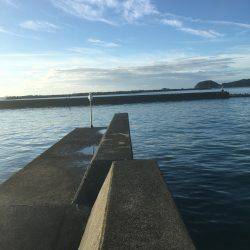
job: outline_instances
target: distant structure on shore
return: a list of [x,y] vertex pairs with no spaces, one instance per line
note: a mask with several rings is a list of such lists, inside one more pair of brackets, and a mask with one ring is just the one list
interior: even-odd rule
[[220,84],[214,81],[210,80],[202,81],[195,85],[195,89],[200,89],[200,90],[204,89],[208,89],[223,88],[221,87],[226,88],[249,87],[250,87],[250,79],[244,79],[240,80],[231,82],[225,83]]

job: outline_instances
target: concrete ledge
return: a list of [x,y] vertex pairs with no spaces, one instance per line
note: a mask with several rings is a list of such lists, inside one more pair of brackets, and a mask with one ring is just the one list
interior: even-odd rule
[[0,249],[7,250],[27,250],[42,249],[46,250],[65,249],[77,249],[83,232],[83,225],[86,221],[90,211],[83,210],[79,211],[74,207],[72,207],[71,202],[76,192],[85,171],[93,156],[82,153],[83,149],[92,145],[98,145],[102,137],[98,131],[103,128],[89,129],[91,128],[77,128],[21,170],[15,174],[8,180],[0,185]]
[[100,146],[95,155],[94,158],[95,161],[102,160],[120,160],[133,159],[133,155],[131,139],[130,133],[129,118],[127,113],[118,113],[114,115],[114,116],[104,136],[101,141]]
[[122,161],[113,163],[92,210],[79,249],[83,250],[105,249],[109,250],[114,249],[169,249],[190,250],[195,248],[189,236],[171,196],[164,182],[157,165],[154,161],[149,160],[147,161],[142,160],[140,161]]
[[93,205],[107,175],[111,165],[113,161],[122,160],[128,160],[133,159],[133,154],[130,133],[129,121],[127,113],[119,113],[115,114],[108,128],[101,141],[98,149],[94,156],[90,166],[86,172],[76,195],[73,203],[78,205],[80,207],[86,206],[91,208]]

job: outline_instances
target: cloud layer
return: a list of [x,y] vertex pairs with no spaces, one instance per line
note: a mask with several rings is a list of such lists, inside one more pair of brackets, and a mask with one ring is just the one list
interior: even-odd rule
[[105,41],[95,38],[90,38],[86,40],[88,41],[87,42],[93,45],[98,46],[110,48],[115,48],[121,46],[117,43],[113,42],[109,42]]
[[[225,54],[220,54],[212,56],[190,55],[183,53],[175,53],[163,52],[158,56],[152,55],[138,54],[133,57],[119,57],[109,55],[98,49],[78,48],[72,48],[67,51],[30,54],[17,54],[3,55],[0,59],[0,63],[2,67],[0,74],[1,78],[8,82],[8,86],[0,84],[0,90],[3,95],[26,94],[42,94],[65,93],[97,91],[143,89],[164,88],[186,88],[193,87],[198,81],[210,79],[221,82],[234,80],[246,77],[250,69],[250,47],[244,47],[244,52],[233,52]],[[14,67],[18,69],[14,74],[10,69]],[[18,87],[13,88],[18,81]]]
[[118,25],[125,22],[131,24],[141,22],[139,23],[144,23],[146,17],[150,17],[150,22],[154,22],[158,24],[162,24],[174,27],[179,31],[201,37],[212,39],[220,37],[224,34],[209,28],[199,28],[193,27],[193,24],[201,24],[223,26],[231,26],[246,29],[250,29],[250,24],[246,23],[234,22],[227,21],[205,20],[182,16],[169,13],[160,12],[154,3],[150,0],[51,0],[55,7],[67,13],[76,17],[91,21],[97,21],[106,23],[112,25]]
[[176,85],[176,87],[191,87],[197,81],[207,79],[212,76],[217,79],[215,80],[224,79],[228,77],[237,76],[237,73],[231,69],[237,58],[226,56],[221,58],[215,57],[197,57],[183,58],[179,61],[177,60],[173,61],[157,62],[149,65],[122,67],[100,68],[79,67],[70,69],[62,69],[54,70],[53,73],[48,80],[58,82],[69,81],[74,84],[79,84],[79,85],[88,83],[95,86],[97,85],[104,90],[105,87],[110,88],[110,87],[122,89],[137,89],[142,87],[147,88],[153,88],[162,86],[169,87]]
[[[152,15],[158,13],[155,7],[150,0],[51,0],[54,6],[62,10],[67,13],[77,17],[91,21],[98,21],[110,24],[115,25],[122,19],[130,23],[134,22],[146,16]],[[111,15],[113,17],[111,20]]]
[[196,29],[185,26],[182,21],[181,21],[177,19],[162,19],[162,23],[169,26],[176,28],[178,30],[191,34],[207,38],[216,38],[222,36],[221,34],[212,30],[208,30]]

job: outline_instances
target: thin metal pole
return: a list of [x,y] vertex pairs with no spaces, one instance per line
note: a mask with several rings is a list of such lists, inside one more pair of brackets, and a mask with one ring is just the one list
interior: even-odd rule
[[90,101],[90,123],[92,129],[93,127],[93,118],[92,105],[92,101]]

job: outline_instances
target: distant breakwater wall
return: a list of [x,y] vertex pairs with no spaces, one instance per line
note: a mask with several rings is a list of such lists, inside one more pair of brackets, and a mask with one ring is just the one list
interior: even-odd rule
[[250,97],[250,93],[246,93],[244,94],[230,94],[230,97]]
[[[191,100],[210,99],[223,99],[230,98],[230,94],[225,91],[223,92],[213,92],[191,93],[167,94],[136,95],[117,96],[101,97],[94,97],[94,105],[117,105],[121,104],[142,103],[158,102],[177,101]],[[87,98],[60,98],[56,99],[28,99],[10,100],[0,101],[0,109],[7,109],[30,108],[56,107],[86,106],[90,104]]]

